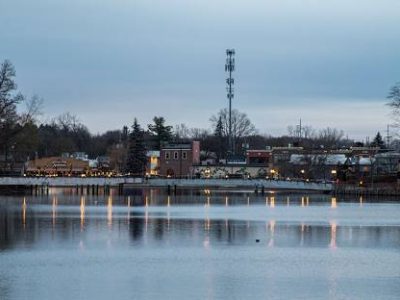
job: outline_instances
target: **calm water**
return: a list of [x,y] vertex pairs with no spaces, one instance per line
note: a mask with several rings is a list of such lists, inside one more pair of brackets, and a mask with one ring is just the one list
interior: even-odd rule
[[160,190],[136,190],[132,196],[83,196],[74,194],[74,190],[52,190],[49,196],[8,197],[0,196],[0,299],[261,299],[400,299],[400,202],[374,201],[360,198],[342,199],[324,195],[279,194],[256,195],[248,192],[182,191],[176,196],[168,196]]

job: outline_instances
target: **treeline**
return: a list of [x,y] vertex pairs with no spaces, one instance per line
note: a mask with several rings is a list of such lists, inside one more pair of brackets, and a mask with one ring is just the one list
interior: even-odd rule
[[[184,124],[180,124],[173,127],[162,116],[155,116],[150,125],[128,124],[119,130],[111,130],[101,134],[91,134],[87,127],[75,115],[68,113],[63,114],[43,124],[38,121],[43,103],[39,97],[35,96],[29,99],[22,95],[18,90],[15,81],[16,74],[13,65],[7,60],[1,64],[0,71],[0,168],[10,168],[14,162],[24,162],[35,157],[58,156],[66,152],[85,152],[91,158],[107,155],[113,158],[119,166],[126,164],[129,148],[132,141],[131,137],[135,127],[140,129],[140,138],[143,142],[143,147],[148,150],[156,150],[161,148],[163,144],[172,142],[181,143],[196,140],[201,141],[202,158],[224,159],[228,155],[229,114],[227,109],[222,109],[209,119],[211,129],[191,128]],[[293,145],[311,149],[328,149],[346,147],[353,145],[364,145],[344,138],[344,132],[334,128],[328,128],[316,130],[309,126],[305,126],[300,130],[295,126],[288,126],[288,134],[280,137],[275,137],[259,134],[254,125],[245,113],[233,109],[231,129],[235,154],[242,154],[248,149],[264,149],[268,146],[272,147]],[[378,132],[372,144],[382,147],[386,146]],[[21,113],[17,109],[22,103],[26,103],[26,110]]]

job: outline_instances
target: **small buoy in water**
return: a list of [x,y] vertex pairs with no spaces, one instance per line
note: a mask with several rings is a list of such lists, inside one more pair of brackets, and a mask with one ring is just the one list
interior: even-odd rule
[[256,242],[259,243],[261,241],[258,239],[256,239]]

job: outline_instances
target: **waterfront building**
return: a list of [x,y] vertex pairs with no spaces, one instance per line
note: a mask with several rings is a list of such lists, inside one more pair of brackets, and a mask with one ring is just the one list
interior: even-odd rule
[[74,158],[70,157],[47,157],[38,159],[31,160],[26,163],[25,174],[29,176],[39,176],[37,175],[46,176],[77,176],[86,175],[90,170],[89,166],[89,162]]
[[160,151],[152,150],[146,152],[147,161],[146,168],[146,175],[149,176],[155,176],[159,175],[160,163]]
[[170,144],[166,145],[161,149],[160,154],[160,171],[158,175],[168,177],[188,177],[193,175],[193,166],[200,164],[200,141],[194,141],[190,143],[180,144]]

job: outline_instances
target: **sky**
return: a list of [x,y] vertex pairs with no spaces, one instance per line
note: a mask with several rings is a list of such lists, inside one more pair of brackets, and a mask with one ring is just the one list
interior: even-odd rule
[[392,123],[386,97],[391,86],[400,81],[400,1],[396,0],[230,0],[21,0],[0,0],[0,61],[9,58],[16,68],[18,88],[27,96],[38,95],[44,99],[42,122],[66,112],[77,115],[93,134],[132,124],[135,116],[144,128],[149,124],[154,116],[164,116],[168,125],[185,124],[189,127],[211,128],[210,117],[228,105],[225,87],[225,50],[230,47],[236,49],[235,94],[232,107],[247,114],[261,134],[279,135],[287,133],[287,126],[297,124],[300,117],[303,124],[316,128],[335,127],[344,131],[348,137],[360,140],[386,130],[386,125]]

